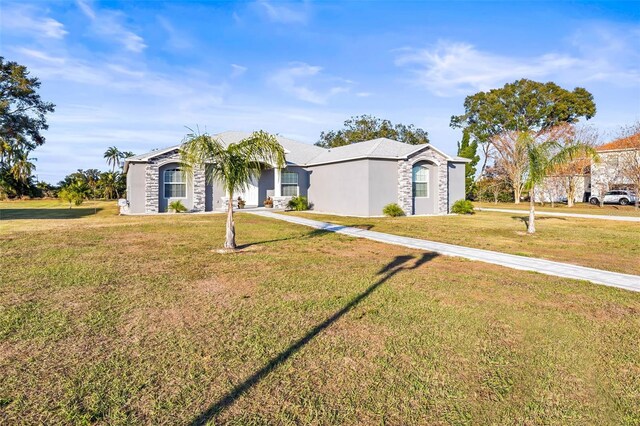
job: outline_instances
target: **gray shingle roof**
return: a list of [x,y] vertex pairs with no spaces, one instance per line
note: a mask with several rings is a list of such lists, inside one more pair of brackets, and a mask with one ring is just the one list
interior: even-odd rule
[[398,159],[406,157],[409,154],[428,146],[428,144],[416,145],[412,145],[385,138],[380,138],[338,147],[325,150],[310,160],[309,164],[325,163],[365,157],[368,158],[389,158]]
[[[299,165],[321,164],[360,158],[377,158],[396,159],[405,158],[410,154],[427,146],[439,152],[449,160],[460,161],[469,161],[458,157],[453,158],[439,151],[430,144],[412,145],[385,138],[380,138],[329,149],[322,148],[317,146],[300,142],[281,136],[276,136],[278,141],[286,151],[287,162]],[[213,135],[225,145],[238,142],[250,136],[250,132],[229,131]],[[163,149],[155,150],[144,154],[128,158],[125,162],[144,162],[156,156],[179,148],[180,144]]]

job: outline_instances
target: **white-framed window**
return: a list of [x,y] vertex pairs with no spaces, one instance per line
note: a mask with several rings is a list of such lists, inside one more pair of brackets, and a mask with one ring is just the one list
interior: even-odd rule
[[186,182],[184,173],[181,169],[177,168],[169,169],[164,171],[164,199],[175,198],[186,198]]
[[298,196],[299,192],[298,183],[298,173],[289,171],[282,171],[281,180],[281,192],[282,196]]
[[426,198],[429,197],[429,169],[427,165],[423,164],[419,164],[414,166],[413,165],[412,174],[413,178],[412,183],[412,189],[413,197],[422,197]]

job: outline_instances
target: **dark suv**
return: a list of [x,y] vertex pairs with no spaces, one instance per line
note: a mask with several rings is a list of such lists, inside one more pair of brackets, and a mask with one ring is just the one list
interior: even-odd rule
[[[636,196],[633,192],[624,190],[613,190],[605,193],[603,200],[603,204],[614,204],[627,205],[636,201]],[[600,203],[600,199],[594,196],[589,199],[591,204],[596,205]]]

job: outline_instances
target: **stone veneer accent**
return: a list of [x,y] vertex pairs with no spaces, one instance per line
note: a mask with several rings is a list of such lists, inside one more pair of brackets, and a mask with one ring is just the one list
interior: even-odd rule
[[448,164],[447,159],[440,154],[428,148],[406,160],[398,160],[398,204],[407,215],[411,215],[413,210],[412,183],[412,169],[414,164],[421,161],[429,161],[435,163],[440,163],[437,167],[438,181],[438,214],[448,214]]
[[293,197],[291,196],[283,196],[275,197],[276,196],[272,197],[273,203],[273,208],[276,209],[286,209],[287,206],[289,202]]
[[[180,156],[177,149],[161,155],[150,160],[145,169],[145,213],[158,213],[159,207],[159,170],[161,166],[169,162],[180,162]],[[205,211],[205,177],[204,168],[200,167],[195,167],[193,173],[192,185],[193,189],[193,206],[192,211]]]

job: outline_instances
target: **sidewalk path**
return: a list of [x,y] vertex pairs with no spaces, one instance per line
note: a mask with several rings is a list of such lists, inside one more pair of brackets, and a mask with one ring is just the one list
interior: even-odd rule
[[[535,210],[535,216],[545,216],[568,217],[587,219],[596,219],[631,222],[640,222],[640,217],[624,216],[601,215],[589,214],[569,213],[555,212],[539,211]],[[498,212],[507,213],[523,214],[528,215],[530,210],[507,209],[493,208],[475,208],[475,210],[480,211]]]
[[276,219],[359,238],[364,238],[384,243],[398,245],[410,248],[438,253],[444,255],[460,257],[520,270],[531,271],[549,275],[580,280],[584,280],[599,284],[640,292],[640,276],[613,272],[547,260],[509,254],[498,252],[400,236],[338,225],[294,216],[264,211],[249,212],[264,217]]

